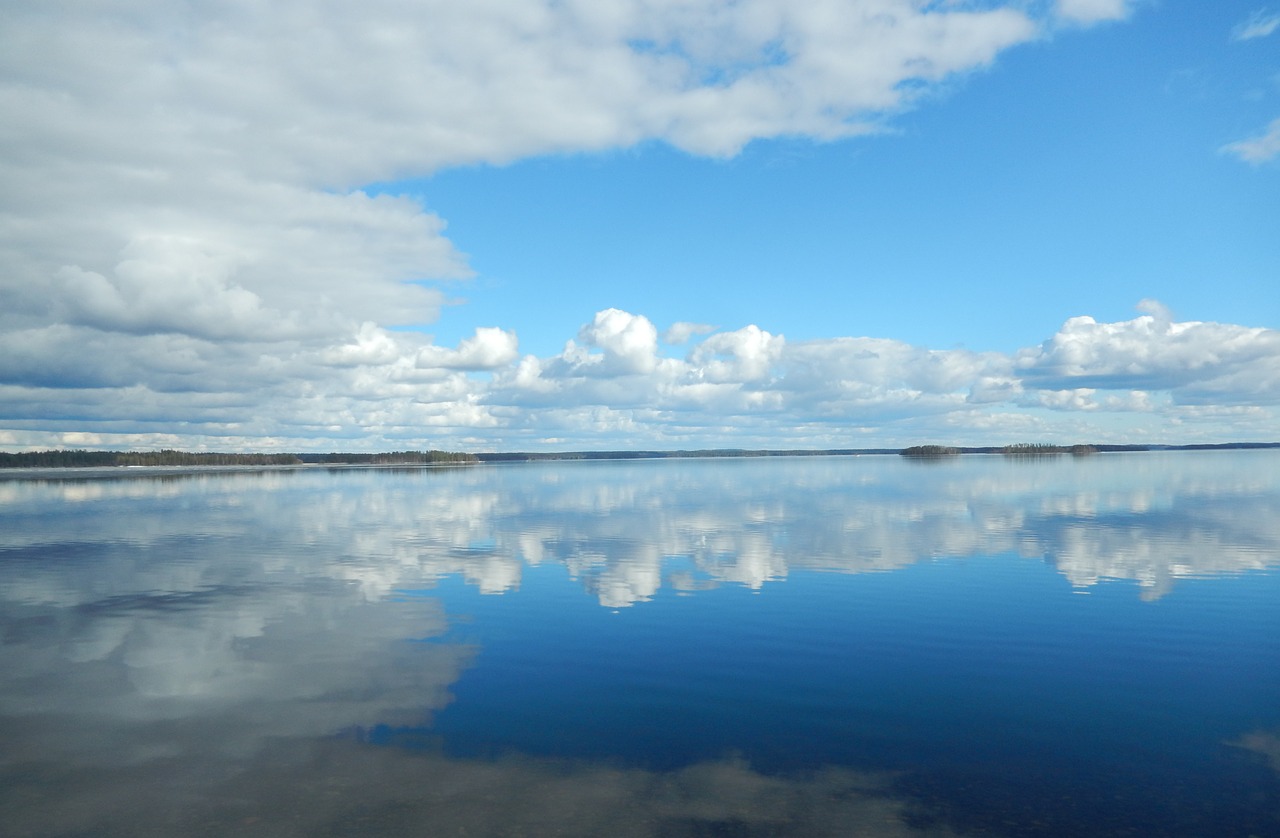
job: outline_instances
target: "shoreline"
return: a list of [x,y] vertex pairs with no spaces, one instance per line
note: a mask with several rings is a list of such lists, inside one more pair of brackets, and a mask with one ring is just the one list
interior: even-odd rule
[[[402,459],[396,457],[400,452],[373,454],[216,454],[164,452],[194,459],[215,458],[221,462],[146,463],[105,461],[118,457],[147,460],[152,452],[60,451],[0,453],[0,475],[27,475],[71,472],[86,476],[123,476],[130,473],[165,474],[332,469],[420,469],[516,462],[799,457],[865,456],[908,456],[912,449],[882,448],[857,449],[727,449],[606,451],[435,453],[434,459],[413,451]],[[1280,441],[1207,444],[1090,444],[1076,448],[1089,448],[1088,454],[1192,451],[1280,449]],[[1010,457],[1031,456],[1054,456],[1071,453],[1071,446],[1043,446],[1058,449],[1042,453],[1013,450],[1007,446],[947,446],[948,456],[993,454]],[[63,459],[68,452],[100,461],[86,464],[48,462]]]

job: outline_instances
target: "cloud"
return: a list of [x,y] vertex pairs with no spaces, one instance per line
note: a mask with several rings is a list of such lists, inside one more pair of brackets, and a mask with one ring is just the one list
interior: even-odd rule
[[689,361],[694,368],[698,379],[716,383],[729,382],[742,383],[762,380],[769,376],[785,349],[785,339],[781,336],[775,336],[753,325],[736,331],[712,335],[697,346],[689,355]]
[[[367,320],[359,326],[348,342],[330,347],[322,351],[321,357],[326,364],[340,367],[373,366],[391,364],[397,361],[404,351],[403,340]],[[441,349],[442,354],[448,351]]]
[[715,327],[710,325],[686,322],[681,321],[673,324],[662,333],[662,341],[669,345],[680,345],[685,343],[695,336],[708,334],[715,331]]
[[1241,41],[1267,37],[1274,33],[1280,26],[1280,14],[1272,13],[1264,9],[1259,9],[1252,14],[1249,19],[1238,25],[1232,30],[1232,40]]
[[1135,308],[1144,314],[1150,315],[1156,322],[1163,323],[1171,323],[1173,320],[1173,312],[1165,305],[1158,300],[1151,298],[1144,298],[1138,302]]
[[[652,372],[657,367],[657,330],[647,318],[616,309],[607,309],[596,314],[592,323],[584,325],[579,331],[577,338],[581,345],[571,340],[562,354],[549,369],[554,375],[579,376],[593,376],[638,375]],[[593,347],[602,352],[590,352]]]
[[1274,403],[1280,399],[1280,374],[1273,360],[1280,357],[1280,331],[1224,324],[1197,322],[1169,322],[1167,309],[1147,303],[1146,307],[1161,312],[1159,317],[1149,314],[1121,323],[1099,323],[1087,316],[1069,319],[1056,335],[1036,349],[1021,351],[1015,364],[1024,386],[1045,390],[1078,390],[1085,388],[1112,390],[1168,390],[1177,398],[1199,401],[1211,395],[1223,404]]
[[[1273,438],[1280,395],[1280,332],[1260,327],[1178,320],[1160,302],[1146,299],[1138,307],[1150,313],[1112,324],[1086,316],[1072,318],[1042,344],[1010,353],[928,349],[884,338],[846,337],[791,342],[756,325],[700,336],[675,355],[661,350],[650,319],[614,308],[599,312],[553,357],[519,356],[516,334],[494,327],[480,328],[453,348],[436,346],[420,333],[387,330],[365,321],[333,344],[286,336],[259,343],[224,342],[170,331],[136,335],[65,325],[0,333],[0,398],[13,448],[70,444],[74,434],[98,433],[99,445],[307,450],[396,449],[433,446],[472,450],[543,448],[547,439],[573,440],[572,447],[880,447],[944,438],[963,444],[1001,444],[1030,434],[1039,439],[1133,441],[1134,429],[1119,418],[1145,416],[1149,433],[1160,429],[1187,441]],[[1081,427],[1065,417],[1088,415],[1095,424]]]
[[[1280,335],[1270,330],[1209,323],[1176,323],[1159,301],[1147,300],[1140,307],[1152,313],[1124,323],[1100,324],[1088,317],[1074,318],[1043,346],[1010,356],[961,350],[927,350],[886,339],[842,338],[792,344],[755,326],[709,336],[691,348],[684,359],[655,357],[648,336],[640,345],[646,374],[621,385],[622,377],[635,376],[635,367],[616,363],[608,375],[603,360],[587,361],[576,343],[555,359],[525,359],[516,375],[500,376],[486,400],[492,404],[533,405],[623,410],[634,423],[642,406],[652,434],[688,421],[692,415],[703,414],[700,424],[715,428],[714,415],[732,415],[741,427],[755,420],[783,428],[875,418],[889,422],[930,415],[952,415],[984,406],[1040,407],[1058,411],[1149,412],[1161,405],[1151,394],[1168,391],[1181,406],[1219,400],[1223,403],[1270,404],[1279,392],[1271,360],[1280,354]],[[631,324],[625,313],[611,312],[596,319]]]
[[281,313],[264,308],[261,298],[231,281],[238,256],[190,239],[157,236],[134,240],[125,250],[111,278],[70,265],[57,271],[52,301],[61,321],[100,330],[140,334],[176,333],[211,339],[235,338],[244,339],[280,337],[297,330],[297,324]]
[[478,327],[473,336],[462,340],[457,350],[449,350],[434,346],[425,347],[418,354],[415,364],[418,368],[438,368],[473,371],[492,370],[507,366],[518,357],[518,341],[515,334],[495,327]]
[[1246,162],[1257,165],[1267,162],[1280,155],[1280,118],[1272,121],[1265,132],[1258,136],[1228,144],[1220,148],[1221,152],[1231,154]]
[[1131,14],[1131,0],[1057,0],[1056,13],[1059,18],[1070,23],[1088,25],[1104,21],[1121,20]]

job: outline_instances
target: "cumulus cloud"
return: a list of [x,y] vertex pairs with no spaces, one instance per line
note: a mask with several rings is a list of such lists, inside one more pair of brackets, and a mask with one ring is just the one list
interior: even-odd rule
[[516,334],[494,327],[478,327],[473,336],[462,340],[455,351],[433,346],[424,347],[418,354],[415,365],[419,368],[440,368],[472,371],[491,370],[507,366],[518,357],[518,342]]
[[1121,323],[1099,323],[1089,316],[1074,317],[1039,348],[1019,352],[1016,365],[1024,384],[1047,390],[1079,390],[1083,388],[1114,390],[1168,390],[1178,397],[1196,400],[1208,391],[1229,403],[1275,402],[1280,395],[1280,374],[1273,359],[1280,357],[1280,331],[1226,324],[1199,322],[1170,322],[1162,306],[1159,316],[1149,314]]
[[773,367],[780,358],[785,346],[785,337],[772,335],[753,324],[737,331],[713,335],[702,342],[690,354],[689,359],[699,379],[714,382],[734,382],[741,383],[761,380],[769,376]]
[[585,355],[583,368],[595,367],[606,373],[631,373],[638,374],[652,371],[656,365],[657,330],[647,318],[616,309],[609,309],[597,313],[592,323],[583,327],[578,336],[585,346],[603,349],[603,355]]
[[1257,136],[1231,143],[1222,147],[1221,152],[1233,155],[1246,162],[1257,165],[1267,162],[1280,155],[1280,117],[1271,122],[1265,132]]
[[321,353],[322,360],[335,366],[365,366],[391,364],[400,358],[403,348],[396,336],[367,320],[359,326],[348,342],[328,348]]
[[738,429],[768,427],[784,435],[870,419],[893,424],[931,415],[982,428],[987,409],[1042,407],[1053,411],[1130,413],[1179,408],[1206,403],[1272,404],[1279,391],[1272,360],[1280,355],[1280,332],[1225,324],[1172,321],[1172,314],[1158,301],[1146,300],[1139,307],[1152,313],[1122,323],[1100,323],[1088,317],[1073,318],[1045,344],[1010,355],[953,350],[929,350],[886,339],[846,338],[790,343],[755,326],[711,335],[694,345],[683,359],[654,355],[649,328],[642,339],[629,344],[620,336],[634,324],[649,322],[619,311],[603,312],[581,333],[596,341],[632,347],[647,373],[639,376],[635,360],[624,363],[617,349],[613,366],[572,341],[562,355],[544,360],[525,358],[516,370],[498,377],[485,399],[491,405],[555,406],[586,411],[580,432],[591,422],[605,421],[601,409],[648,441],[701,424],[701,433],[726,433],[718,417],[731,416]]
[[[943,437],[967,444],[1002,443],[1027,436],[1109,441],[1106,418],[1141,414],[1184,439],[1190,422],[1217,441],[1274,436],[1275,405],[1280,404],[1280,332],[1260,327],[1177,320],[1159,301],[1143,300],[1133,320],[1107,323],[1085,316],[1071,318],[1044,343],[1012,353],[934,350],[882,338],[836,338],[791,342],[756,325],[704,335],[676,354],[660,349],[654,324],[642,315],[611,308],[598,313],[553,357],[519,356],[516,334],[494,327],[481,328],[453,348],[434,345],[422,333],[385,330],[368,321],[352,329],[342,343],[318,349],[297,338],[261,344],[230,344],[171,332],[137,335],[120,354],[110,334],[84,326],[57,326],[0,334],[0,398],[8,407],[9,448],[71,443],[72,434],[96,433],[99,444],[334,450],[358,439],[364,448],[453,447],[467,450],[522,449],[571,440],[574,447],[876,447]],[[1100,417],[1103,424],[1082,427],[1065,420],[1070,415]],[[187,428],[185,439],[170,432],[176,422]],[[1209,407],[1233,412],[1208,415]],[[1043,416],[1064,416],[1057,425]]]

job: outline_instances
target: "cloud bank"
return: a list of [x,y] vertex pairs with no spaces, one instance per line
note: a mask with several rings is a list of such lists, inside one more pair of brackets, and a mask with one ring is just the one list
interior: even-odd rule
[[0,335],[0,371],[8,415],[5,445],[180,445],[193,448],[323,450],[362,448],[446,447],[479,450],[562,448],[566,439],[584,447],[871,447],[942,438],[968,444],[1035,439],[1111,441],[1226,440],[1274,435],[1280,392],[1280,331],[1231,324],[1171,320],[1158,304],[1131,320],[1104,324],[1086,316],[1072,318],[1042,344],[1012,353],[934,350],[884,338],[848,337],[794,342],[753,325],[689,338],[684,346],[663,349],[658,327],[642,315],[611,309],[597,313],[555,356],[520,355],[514,332],[482,327],[455,348],[436,346],[420,333],[392,331],[366,321],[346,343],[314,346],[281,326],[278,334],[223,342],[193,335],[115,333],[70,323]]

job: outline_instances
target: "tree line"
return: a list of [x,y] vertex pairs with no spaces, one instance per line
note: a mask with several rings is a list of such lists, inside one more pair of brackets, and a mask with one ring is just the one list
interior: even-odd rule
[[1177,445],[1155,444],[1086,444],[1060,445],[1040,443],[1018,443],[1001,446],[969,447],[958,447],[939,445],[919,445],[899,450],[899,454],[905,457],[926,459],[955,456],[961,454],[1001,454],[1012,457],[1069,454],[1079,456],[1107,452],[1173,451],[1267,449],[1280,448],[1280,443],[1262,442],[1240,442],[1236,443],[1204,443]]
[[81,450],[76,449],[12,453],[0,452],[0,468],[48,468],[158,466],[280,466],[311,464],[431,464],[476,462],[477,458],[472,454],[438,451],[405,451],[370,454],[364,453],[242,453],[186,452],[168,449],[148,452],[121,452]]
[[405,451],[374,453],[338,453],[317,454],[305,453],[290,455],[297,458],[297,462],[307,464],[330,464],[415,465],[459,463],[472,463],[480,461],[475,454],[430,450],[428,451]]
[[1080,444],[1068,446],[1037,443],[1017,443],[1000,447],[967,448],[939,445],[919,445],[904,449],[899,452],[904,457],[928,459],[957,456],[962,453],[998,453],[1008,456],[1042,456],[1064,454],[1083,455],[1097,453],[1099,449],[1097,446]]
[[769,450],[723,449],[665,451],[505,452],[475,454],[435,450],[370,453],[337,452],[323,453],[214,453],[167,450],[147,452],[96,451],[76,449],[10,453],[0,452],[0,468],[51,468],[139,466],[279,466],[302,465],[425,465],[515,461],[747,457],[897,454],[910,458],[930,459],[975,453],[1027,456],[1066,454],[1083,455],[1101,452],[1280,448],[1280,443],[1235,443],[1172,445],[1129,444],[1107,444],[1063,446],[1035,443],[982,447],[959,447],[940,445],[920,445],[902,449],[829,449]]

